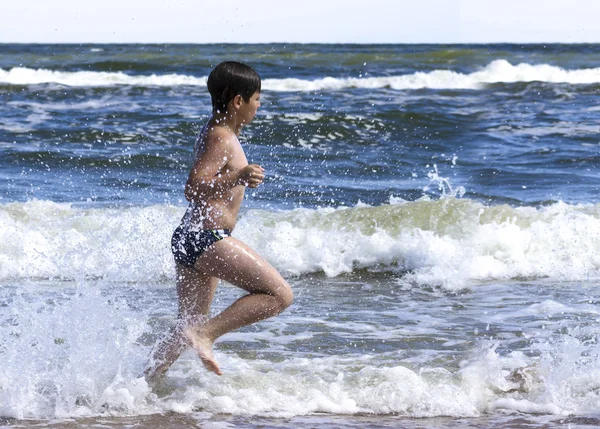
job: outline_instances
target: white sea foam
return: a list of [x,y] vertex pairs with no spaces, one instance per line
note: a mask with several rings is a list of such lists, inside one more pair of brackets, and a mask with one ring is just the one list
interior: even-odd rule
[[17,418],[38,417],[75,417],[97,412],[104,402],[112,405],[122,413],[129,411],[141,412],[146,392],[143,385],[135,381],[132,374],[142,368],[147,355],[135,342],[147,327],[144,320],[114,299],[105,300],[100,289],[81,284],[75,296],[56,294],[54,298],[42,299],[32,299],[25,294],[16,294],[10,301],[10,307],[3,309],[0,327],[0,355],[2,359],[2,370],[0,374],[0,416]]
[[[262,251],[278,268],[294,274],[318,271],[334,276],[361,268],[395,264],[411,273],[403,277],[403,281],[419,284],[435,284],[451,288],[464,287],[471,282],[524,277],[537,278],[544,277],[567,280],[581,280],[600,276],[600,206],[572,206],[561,203],[543,209],[499,207],[487,207],[470,201],[449,198],[438,201],[424,201],[387,206],[344,209],[299,210],[284,214],[249,212],[240,222],[239,236]],[[273,237],[266,243],[261,238],[265,236]]]
[[[4,371],[0,372],[0,416],[20,418],[62,418],[94,415],[109,412],[113,415],[130,415],[172,411],[186,413],[201,409],[207,413],[288,417],[316,413],[355,414],[359,413],[398,414],[414,417],[453,416],[479,416],[495,400],[507,398],[502,393],[520,384],[506,380],[507,372],[529,364],[523,357],[502,358],[491,352],[475,359],[458,375],[441,368],[411,369],[401,365],[381,366],[377,356],[334,356],[318,358],[296,357],[279,362],[244,358],[217,351],[217,357],[226,371],[221,378],[207,373],[193,353],[185,354],[170,371],[169,377],[176,387],[160,386],[152,394],[145,381],[136,378],[150,350],[137,344],[138,337],[144,332],[144,313],[135,313],[126,306],[119,307],[95,288],[83,286],[65,302],[29,302],[21,295],[12,304],[13,323],[1,326],[0,336],[6,348],[1,350]],[[252,341],[253,334],[246,334],[246,340]]]
[[[262,86],[264,90],[286,92],[326,91],[353,88],[375,89],[382,88],[390,88],[400,90],[429,88],[434,89],[479,89],[487,84],[498,83],[530,82],[535,81],[554,83],[589,84],[600,82],[600,68],[569,70],[546,64],[529,64],[523,63],[514,65],[502,59],[493,61],[480,70],[467,74],[446,70],[435,70],[427,72],[418,72],[411,74],[380,77],[368,77],[344,78],[329,76],[312,80],[295,78],[265,79]],[[22,67],[17,67],[7,70],[0,69],[0,83],[20,85],[28,85],[46,83],[56,83],[71,86],[97,86],[101,87],[119,85],[148,86],[176,86],[180,85],[205,86],[207,78],[176,74],[154,75],[131,75],[121,72],[96,72],[86,71],[68,72]]]
[[[438,201],[419,201],[373,207],[361,205],[351,208],[299,209],[279,212],[251,210],[243,214],[234,233],[236,237],[246,242],[288,275],[297,275],[320,271],[332,276],[372,267],[409,270],[402,280],[408,284],[435,284],[450,288],[462,288],[474,282],[516,278],[546,278],[574,281],[600,277],[600,205],[571,205],[559,203],[543,208],[496,206],[489,207],[466,199],[444,198]],[[0,205],[0,279],[33,277],[56,278],[104,277],[122,281],[135,281],[173,277],[173,262],[170,253],[170,235],[185,209],[172,206],[90,209],[77,208],[70,205],[37,200]]]
[[0,206],[0,278],[40,277],[45,278],[80,278],[84,276],[107,276],[111,278],[126,280],[142,280],[163,276],[172,271],[172,259],[168,253],[171,228],[179,222],[182,209],[168,206],[138,208],[89,210],[74,208],[69,204],[61,204],[45,201],[34,200],[26,203],[11,203]]
[[55,83],[75,87],[87,86],[102,87],[120,85],[145,86],[175,86],[182,85],[205,86],[207,78],[203,77],[199,78],[190,76],[176,74],[156,75],[131,75],[121,72],[95,72],[89,71],[67,72],[44,69],[34,69],[23,67],[16,67],[9,70],[0,69],[0,82],[9,84],[20,85],[29,85],[49,83]]
[[[449,350],[413,349],[422,355],[411,360],[402,350],[325,355],[315,345],[319,332],[308,329],[289,329],[295,324],[300,327],[322,326],[340,336],[360,333],[360,337],[382,342],[391,336],[430,335],[426,329],[440,330],[440,324],[430,316],[398,332],[393,325],[380,330],[366,322],[318,317],[314,310],[291,312],[270,322],[270,328],[228,334],[229,347],[216,347],[216,356],[225,371],[221,378],[207,372],[194,354],[188,351],[169,371],[167,381],[151,391],[139,375],[154,341],[146,338],[157,318],[152,298],[137,300],[135,293],[148,294],[147,282],[173,273],[168,247],[169,235],[182,212],[182,207],[158,206],[132,208],[88,209],[42,201],[0,205],[0,263],[3,292],[0,296],[0,416],[20,418],[68,418],[108,414],[115,416],[170,412],[187,413],[198,411],[239,416],[291,417],[317,413],[397,415],[412,417],[474,417],[493,412],[548,413],[558,415],[597,414],[600,367],[596,358],[599,352],[597,323],[580,323],[598,316],[593,303],[547,298],[510,308],[489,315],[488,324],[519,323],[520,318],[535,318],[538,323],[524,324],[519,342],[543,329],[548,335],[537,335],[526,346],[528,353],[499,351],[485,338],[467,353],[462,345],[455,351],[462,365],[445,364]],[[404,202],[374,208],[363,204],[350,208],[276,212],[252,211],[245,213],[235,234],[249,242],[281,269],[307,272],[325,268],[335,270],[365,254],[361,264],[381,264],[397,258],[413,259],[413,281],[431,278],[431,263],[439,268],[438,280],[452,286],[449,276],[467,281],[472,271],[461,271],[461,264],[473,263],[473,256],[491,256],[512,275],[520,275],[523,266],[544,258],[563,276],[582,276],[570,253],[583,261],[599,254],[585,247],[598,240],[599,207],[558,204],[544,209],[489,207],[467,200],[450,199],[439,201]],[[235,342],[270,345],[268,352],[285,353],[285,359],[263,359],[236,352]],[[8,277],[12,269],[17,276],[75,276],[76,282],[17,281],[18,289]],[[84,280],[83,274],[137,282],[125,291],[104,279]],[[411,254],[418,245],[400,243],[413,235],[419,238],[422,256]],[[367,315],[387,309],[366,305],[356,310]],[[500,241],[497,234],[514,234],[512,227],[521,231]],[[566,324],[547,329],[541,326],[560,321]],[[442,352],[443,359],[419,358]],[[499,231],[488,237],[485,230],[492,226]],[[525,243],[518,244],[518,235],[526,236]],[[534,237],[539,227],[544,236]],[[34,250],[24,252],[24,243]]]
[[[598,413],[596,389],[600,388],[600,369],[594,358],[582,363],[582,356],[597,354],[598,346],[569,337],[557,342],[537,345],[540,355],[534,359],[518,351],[503,356],[493,347],[486,346],[463,363],[460,371],[425,365],[416,368],[403,365],[400,356],[388,355],[386,365],[375,355],[360,355],[317,357],[293,357],[280,361],[241,358],[233,353],[215,351],[225,373],[221,378],[207,372],[192,352],[186,353],[170,370],[168,380],[151,391],[145,381],[136,377],[149,350],[136,342],[144,330],[143,315],[125,307],[120,308],[93,288],[82,288],[67,301],[50,307],[47,302],[31,303],[21,297],[12,304],[15,320],[0,329],[4,345],[10,346],[2,351],[4,371],[0,372],[0,416],[19,418],[67,418],[109,414],[113,416],[171,412],[189,413],[200,409],[207,413],[247,416],[289,417],[318,413],[399,415],[411,417],[476,417],[492,411],[557,414],[561,415]],[[254,333],[246,333],[246,341],[253,341]]]

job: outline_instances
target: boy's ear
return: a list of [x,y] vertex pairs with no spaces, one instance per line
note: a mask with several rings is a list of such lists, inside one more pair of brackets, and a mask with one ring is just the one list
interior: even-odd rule
[[233,105],[236,109],[241,107],[242,106],[243,98],[240,94],[237,95],[232,99]]

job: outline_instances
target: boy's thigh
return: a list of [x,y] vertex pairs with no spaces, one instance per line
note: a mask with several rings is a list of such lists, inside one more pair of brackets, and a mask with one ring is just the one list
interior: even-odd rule
[[228,237],[211,245],[196,261],[194,268],[205,275],[217,277],[253,293],[280,293],[282,288],[289,288],[288,284],[274,267],[243,242],[232,237]]

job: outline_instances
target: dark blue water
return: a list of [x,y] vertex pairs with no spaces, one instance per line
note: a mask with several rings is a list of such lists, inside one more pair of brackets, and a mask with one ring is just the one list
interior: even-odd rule
[[[264,77],[263,105],[259,116],[242,134],[249,160],[264,165],[269,175],[265,186],[252,195],[248,203],[278,207],[352,205],[359,201],[379,205],[394,195],[411,201],[422,196],[434,167],[456,187],[464,186],[467,197],[491,203],[522,205],[595,201],[599,188],[599,110],[596,100],[600,86],[600,45],[519,46],[365,45],[99,45],[0,45],[0,129],[1,201],[43,200],[116,204],[178,203],[187,171],[194,136],[210,113],[210,101],[203,80],[215,64],[228,58],[250,63]],[[334,81],[332,85],[317,85],[324,77]],[[559,83],[551,81],[559,72],[564,74]],[[456,76],[474,87],[464,88]],[[585,83],[578,83],[582,74],[589,76]],[[421,79],[417,89],[409,83]],[[498,67],[498,61],[506,61],[507,67]]]

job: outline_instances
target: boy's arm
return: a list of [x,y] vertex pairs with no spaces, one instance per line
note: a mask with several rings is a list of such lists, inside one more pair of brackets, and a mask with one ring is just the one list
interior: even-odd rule
[[233,137],[220,135],[209,139],[206,143],[205,150],[195,163],[190,172],[185,188],[185,196],[188,201],[199,202],[211,197],[222,193],[234,187],[241,185],[252,187],[258,186],[264,177],[262,168],[256,165],[249,165],[240,170],[233,170],[227,167],[233,153],[232,146],[234,144]]

